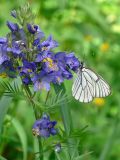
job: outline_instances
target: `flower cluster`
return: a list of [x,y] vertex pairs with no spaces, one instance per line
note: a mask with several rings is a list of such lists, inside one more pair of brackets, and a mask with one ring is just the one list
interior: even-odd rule
[[43,114],[42,118],[36,121],[33,126],[32,130],[34,135],[43,137],[47,137],[46,138],[50,136],[50,135],[54,135],[53,136],[57,134],[57,130],[54,128],[57,122],[55,121],[50,121],[50,117],[48,115],[44,114]]
[[[25,85],[32,85],[34,86],[34,90],[37,91],[42,89],[46,89],[48,92],[50,89],[50,84],[52,83],[56,84],[60,84],[66,79],[71,79],[72,77],[72,71],[76,72],[80,65],[80,63],[73,53],[57,52],[58,53],[53,52],[53,49],[58,46],[58,44],[53,38],[50,34],[46,40],[44,34],[41,30],[38,25],[36,25],[29,23],[24,24],[21,28],[19,24],[8,21],[7,25],[10,31],[5,38],[0,38],[0,75],[5,77],[6,76],[11,78],[15,78],[19,75],[21,77],[22,81]],[[17,15],[15,11],[12,11],[11,15],[16,19]]]

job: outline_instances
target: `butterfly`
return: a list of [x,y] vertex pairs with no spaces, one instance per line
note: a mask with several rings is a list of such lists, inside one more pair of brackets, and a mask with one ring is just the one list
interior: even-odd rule
[[83,66],[83,63],[81,63],[81,65],[78,70],[77,75],[77,77],[74,82],[72,88],[72,94],[75,99],[81,102],[87,103],[92,101],[95,98],[100,97],[104,97],[108,96],[111,92],[109,84],[99,75],[95,73],[95,72],[90,69]]

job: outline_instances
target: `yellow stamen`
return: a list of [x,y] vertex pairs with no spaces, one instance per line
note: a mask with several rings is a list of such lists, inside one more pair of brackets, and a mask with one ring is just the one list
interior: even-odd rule
[[44,51],[48,49],[48,48],[44,46],[43,48],[42,46],[42,51]]
[[54,70],[57,71],[58,69],[57,65],[55,64],[51,58],[46,58],[42,61],[44,62],[48,62],[48,66],[49,68]]
[[32,70],[30,69],[27,70],[28,72],[32,72]]
[[57,77],[57,80],[59,84],[60,82],[60,77]]
[[7,74],[5,73],[0,73],[0,77],[5,78],[7,77]]
[[36,136],[40,135],[39,130],[39,128],[34,128],[36,129],[32,129],[33,135]]

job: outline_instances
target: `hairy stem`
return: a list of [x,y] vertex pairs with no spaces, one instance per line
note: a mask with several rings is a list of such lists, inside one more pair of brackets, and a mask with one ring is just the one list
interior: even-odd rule
[[[31,91],[29,87],[23,84],[25,92],[29,101],[33,107],[34,113],[35,114],[35,118],[36,120],[40,118],[36,108],[36,106],[33,99],[34,96],[33,96]],[[39,152],[43,153],[41,152],[42,150],[42,143],[40,138],[38,138],[39,148]],[[40,155],[40,160],[43,160],[43,154]]]

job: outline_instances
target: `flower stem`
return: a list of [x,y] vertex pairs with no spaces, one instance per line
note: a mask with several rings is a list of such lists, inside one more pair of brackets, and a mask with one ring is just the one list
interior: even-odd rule
[[[60,107],[60,109],[64,125],[66,136],[69,137],[70,133],[72,130],[72,119],[69,107],[67,104],[67,100],[66,98],[66,102],[61,102]],[[54,88],[57,95],[62,89],[64,95],[66,92],[66,90],[64,84],[60,84],[62,85],[54,85]],[[72,151],[71,150],[70,142],[71,144],[71,139],[68,138],[68,151],[71,158]]]
[[47,93],[46,99],[45,102],[46,105],[50,92],[49,90]]
[[[35,114],[35,118],[36,120],[40,118],[36,108],[36,106],[34,102],[32,93],[29,87],[28,86],[23,84],[24,89],[26,94],[29,101],[33,107],[34,113]],[[43,159],[42,147],[42,143],[40,138],[38,138],[39,148],[39,152],[42,153],[40,156],[40,160],[44,160]]]

